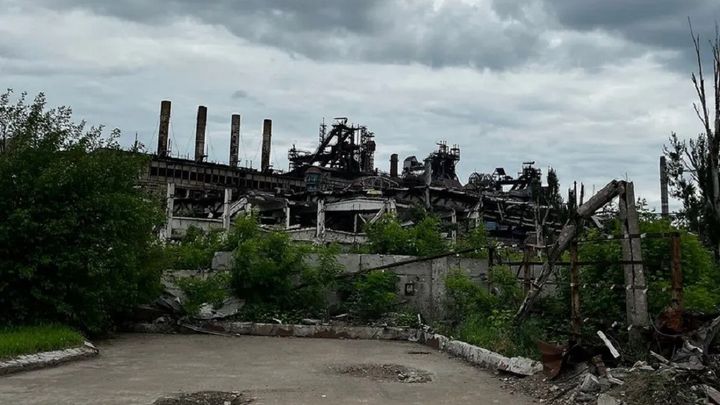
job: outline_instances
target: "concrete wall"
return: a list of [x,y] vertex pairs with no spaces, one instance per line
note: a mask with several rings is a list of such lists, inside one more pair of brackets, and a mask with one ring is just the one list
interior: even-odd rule
[[[427,319],[439,319],[442,315],[442,306],[445,296],[444,279],[449,270],[459,267],[468,272],[471,278],[480,284],[484,284],[487,276],[488,266],[487,259],[474,259],[449,256],[443,258],[406,264],[391,268],[383,271],[391,271],[398,275],[398,288],[400,299],[406,302],[409,307],[419,312]],[[412,256],[363,254],[338,254],[337,261],[344,266],[346,272],[351,273],[390,264],[411,260],[417,258]],[[217,252],[212,263],[212,270],[228,270],[232,264],[232,252]],[[307,259],[311,263],[315,263],[317,259],[313,254]]]

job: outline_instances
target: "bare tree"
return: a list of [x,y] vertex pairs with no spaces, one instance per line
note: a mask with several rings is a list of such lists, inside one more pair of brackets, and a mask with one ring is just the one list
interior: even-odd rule
[[681,218],[687,226],[701,235],[705,242],[709,244],[715,253],[716,261],[720,259],[720,174],[718,164],[720,156],[720,34],[716,23],[714,39],[710,41],[713,77],[712,86],[712,94],[707,94],[701,48],[700,36],[695,34],[690,23],[690,30],[696,56],[697,70],[690,76],[699,100],[692,104],[705,132],[688,141],[680,140],[674,132],[663,150],[669,161],[667,170],[674,197],[679,198],[683,201],[684,207]]

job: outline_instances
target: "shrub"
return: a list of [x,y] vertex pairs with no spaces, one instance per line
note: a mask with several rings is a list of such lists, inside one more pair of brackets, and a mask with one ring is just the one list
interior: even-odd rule
[[190,226],[180,242],[167,244],[165,249],[169,267],[175,269],[197,270],[210,268],[213,256],[217,251],[222,250],[223,238],[222,231],[216,230],[208,232],[196,227]]
[[336,277],[343,269],[337,263],[335,258],[337,247],[328,247],[326,251],[320,250],[318,265],[308,265],[306,258],[310,248],[292,243],[285,232],[272,232],[267,234],[259,234],[255,237],[240,241],[234,253],[234,263],[231,284],[236,294],[250,303],[261,304],[281,310],[294,309],[305,309],[311,312],[325,311],[329,292],[334,286]]
[[448,248],[447,244],[443,239],[440,232],[440,222],[436,217],[428,215],[422,218],[413,227],[403,227],[395,215],[386,214],[372,224],[366,225],[365,229],[368,239],[369,253],[426,256],[445,252]]
[[446,291],[446,295],[444,303],[443,303],[446,315],[455,325],[462,323],[468,317],[472,315],[487,315],[497,304],[497,299],[488,293],[486,289],[471,280],[467,273],[462,268],[455,268],[450,271],[444,280]]
[[183,305],[184,310],[191,315],[197,315],[201,305],[207,303],[216,308],[222,305],[223,301],[228,297],[228,293],[231,277],[230,273],[216,273],[209,275],[205,278],[194,277],[182,278],[178,280],[178,285],[185,295],[186,299]]
[[358,276],[352,285],[353,289],[350,295],[349,302],[350,310],[362,320],[376,319],[384,314],[393,310],[397,304],[397,286],[398,278],[396,274],[392,272],[378,271],[374,271]]
[[458,239],[456,246],[456,250],[461,251],[459,250],[476,249],[473,251],[468,253],[464,253],[463,256],[477,258],[488,258],[488,240],[484,226],[481,224],[480,226],[473,229]]

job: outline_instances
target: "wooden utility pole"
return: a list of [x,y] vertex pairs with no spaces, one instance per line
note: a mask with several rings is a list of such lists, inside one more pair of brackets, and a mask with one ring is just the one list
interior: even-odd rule
[[573,241],[570,252],[571,254],[570,283],[571,299],[571,323],[572,329],[571,334],[573,343],[577,343],[581,340],[582,320],[580,313],[580,293],[578,259],[578,248],[577,241]]
[[683,276],[681,266],[681,257],[680,232],[674,232],[671,238],[672,266],[671,276],[672,298],[672,307],[675,309],[681,309],[683,304]]

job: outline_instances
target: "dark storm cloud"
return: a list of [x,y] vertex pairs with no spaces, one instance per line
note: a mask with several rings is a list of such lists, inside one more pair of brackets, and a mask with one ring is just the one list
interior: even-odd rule
[[[547,10],[564,26],[574,30],[583,31],[602,30],[621,36],[629,41],[661,49],[679,51],[677,58],[667,60],[672,65],[686,69],[692,58],[693,51],[689,31],[688,18],[690,18],[697,34],[708,40],[713,33],[715,23],[720,17],[720,1],[716,0],[611,0],[593,1],[571,0],[544,0]],[[517,11],[497,0],[496,7],[507,12],[516,13]]]
[[455,0],[435,9],[430,1],[334,0],[297,1],[293,0],[259,0],[202,2],[189,0],[174,0],[159,2],[132,0],[43,0],[42,5],[57,10],[81,9],[104,15],[147,24],[172,22],[182,18],[196,19],[205,23],[221,26],[243,39],[322,61],[367,61],[377,63],[422,64],[435,67],[454,66],[501,69],[522,64],[543,48],[537,26],[525,22],[523,15],[501,20],[488,5],[474,5]]
[[[163,23],[189,18],[223,27],[238,37],[248,41],[281,49],[291,55],[300,55],[323,62],[354,61],[405,64],[418,63],[434,67],[465,66],[503,70],[535,62],[565,67],[595,68],[640,56],[654,49],[679,51],[678,55],[656,55],[658,61],[687,70],[690,47],[687,18],[692,18],[699,32],[709,36],[714,19],[720,18],[720,0],[536,0],[532,1],[506,0],[470,2],[451,0],[435,6],[432,1],[334,0],[299,1],[295,0],[223,0],[209,1],[187,0],[151,1],[139,0],[41,0],[42,5],[58,10],[85,9],[95,13],[148,24]],[[570,31],[576,35],[563,39],[563,49],[552,48],[547,33],[553,31]],[[592,34],[598,31],[621,38],[626,42],[610,45]]]

